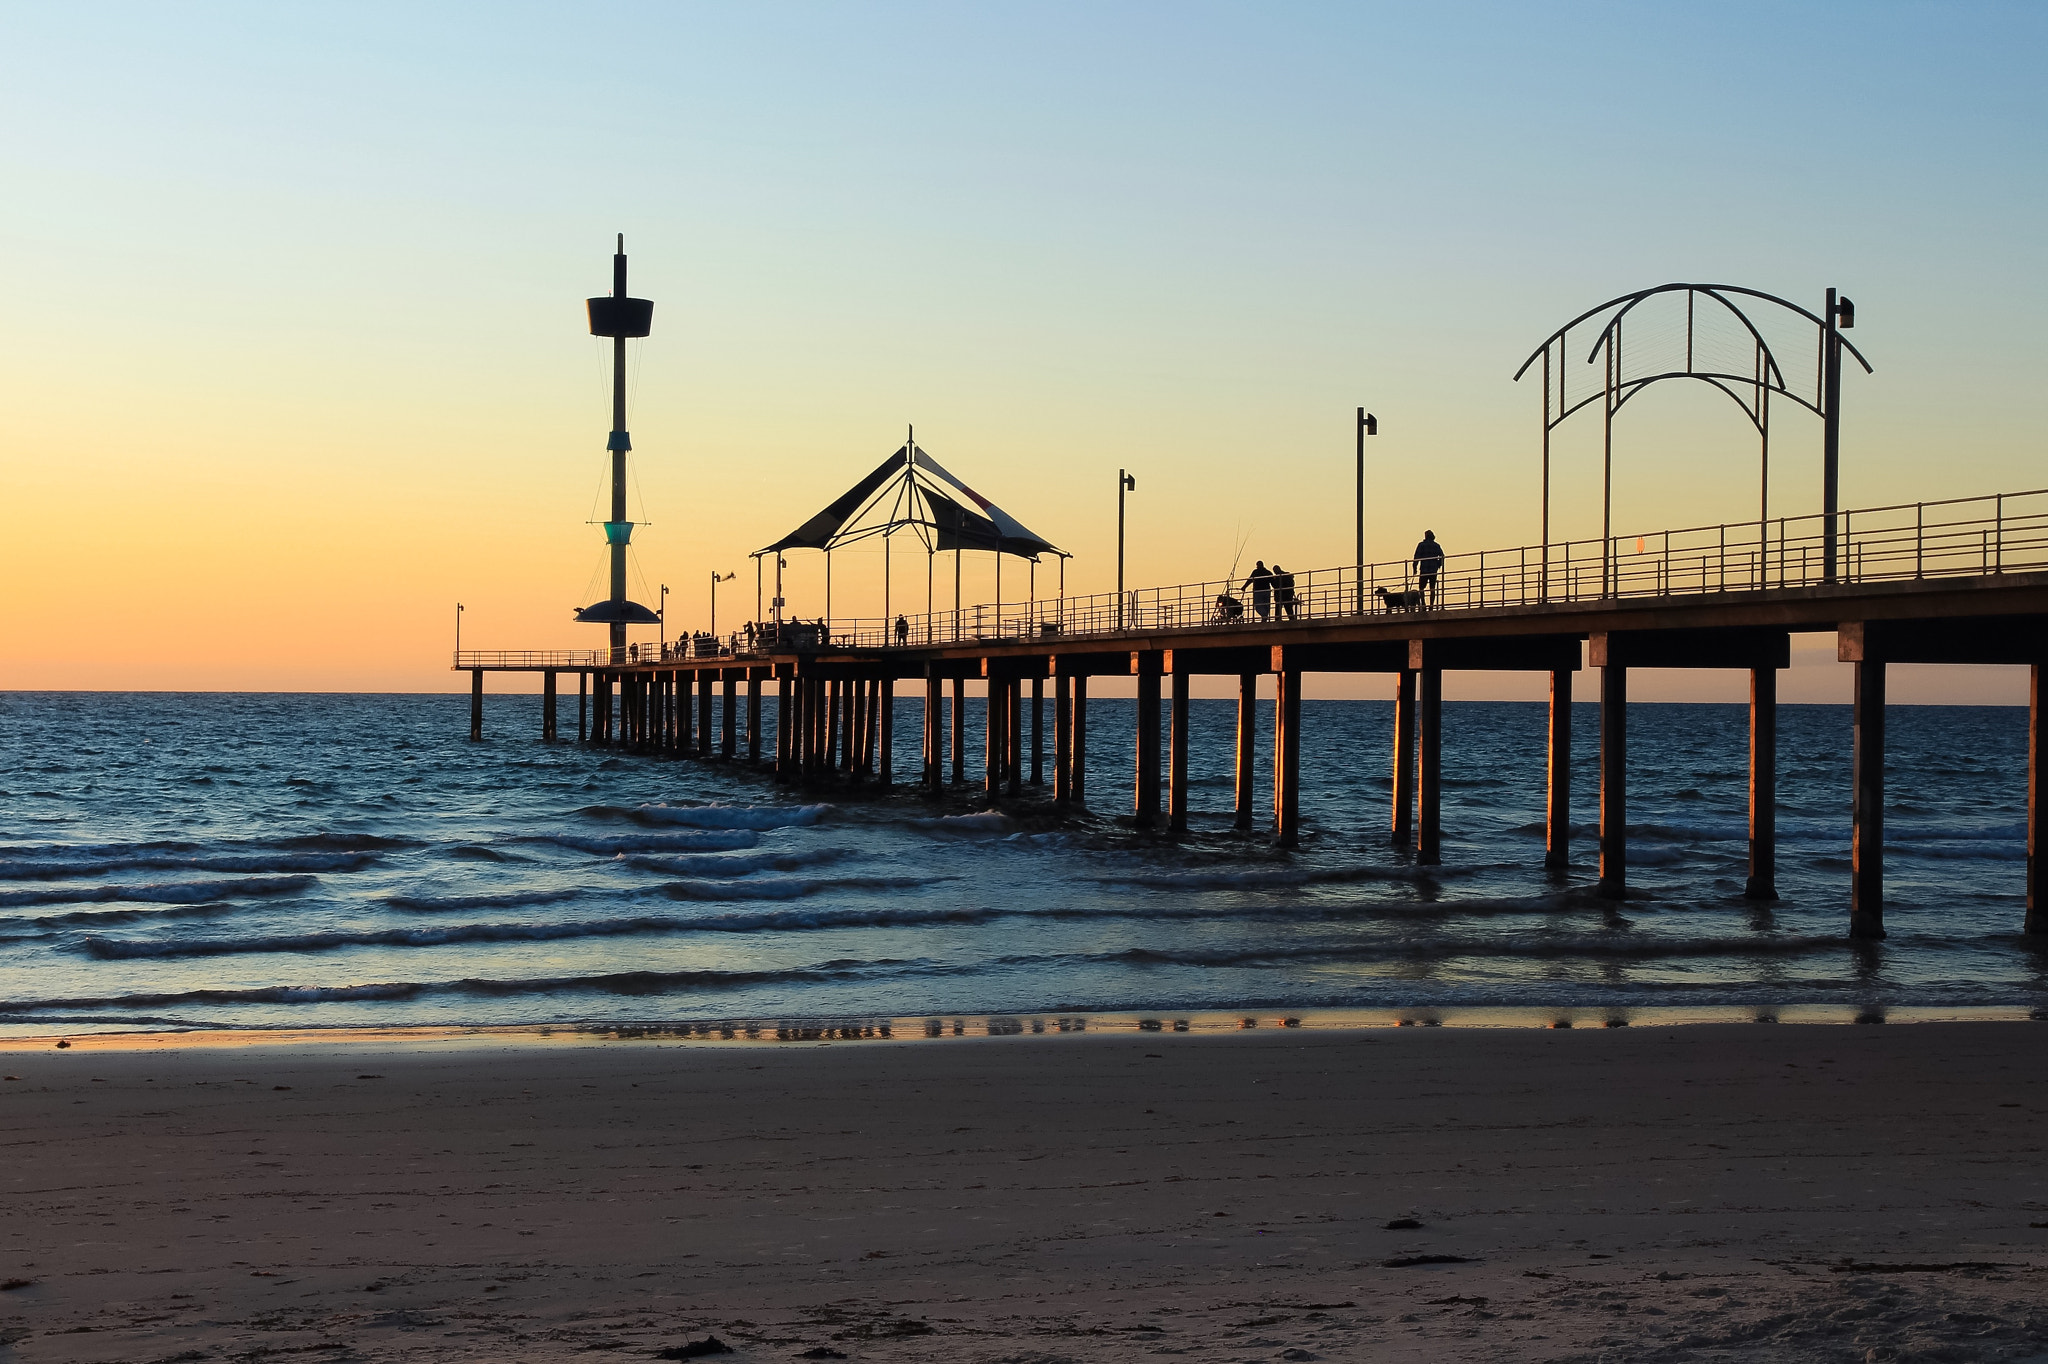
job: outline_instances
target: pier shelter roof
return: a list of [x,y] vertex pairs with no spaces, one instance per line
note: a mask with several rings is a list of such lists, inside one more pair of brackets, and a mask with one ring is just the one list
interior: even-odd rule
[[830,549],[876,536],[889,537],[901,531],[912,531],[929,550],[986,550],[1036,560],[1043,554],[1070,557],[953,475],[909,440],[878,467],[789,534],[755,552],[756,557],[791,548]]

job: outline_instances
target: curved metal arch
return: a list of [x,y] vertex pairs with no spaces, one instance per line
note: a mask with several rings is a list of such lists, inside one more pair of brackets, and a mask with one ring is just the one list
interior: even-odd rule
[[[1827,323],[1815,313],[1787,299],[1758,290],[1735,285],[1674,282],[1620,296],[1585,311],[1554,332],[1528,356],[1511,378],[1518,382],[1527,371],[1553,344],[1559,344],[1572,328],[1608,310],[1625,304],[1624,312],[1652,296],[1683,290],[1705,293],[1715,298],[1741,321],[1768,353],[1769,348],[1745,313],[1720,294],[1739,294],[1776,304],[1823,328]],[[1840,343],[1868,373],[1875,372],[1869,362],[1851,342],[1843,337]]]
[[[1612,571],[1611,527],[1614,417],[1626,403],[1652,385],[1671,379],[1696,379],[1721,391],[1744,412],[1761,438],[1761,485],[1757,531],[1760,547],[1767,547],[1770,475],[1770,397],[1774,392],[1822,418],[1826,579],[1834,577],[1836,480],[1839,421],[1840,355],[1845,349],[1868,374],[1874,368],[1836,324],[1837,293],[1828,290],[1825,318],[1785,298],[1741,285],[1671,282],[1614,298],[1583,312],[1547,337],[1514,372],[1517,382],[1541,359],[1544,383],[1543,410],[1542,582],[1547,596],[1549,561],[1551,431],[1597,399],[1602,403],[1605,427],[1602,490],[1603,592]],[[1649,299],[1680,292],[1686,294],[1684,368],[1625,378],[1624,321]],[[1779,356],[1737,298],[1767,302],[1816,327],[1817,369],[1812,400],[1790,389]],[[1746,330],[1754,348],[1754,370],[1748,376],[1695,368],[1699,327],[1695,299],[1703,294]],[[1605,359],[1599,390],[1571,403],[1567,344],[1571,329],[1606,315],[1586,354],[1586,365]],[[1559,368],[1553,393],[1551,350],[1556,349]]]
[[[1730,383],[1755,388],[1757,381],[1752,377],[1700,371],[1672,371],[1635,380],[1617,387],[1613,410],[1618,413],[1625,404],[1652,384],[1670,379],[1692,379],[1700,381],[1722,392],[1731,398],[1761,435],[1766,431],[1766,424],[1759,412],[1751,408],[1748,401],[1730,387]],[[1604,392],[1592,395],[1559,417],[1560,421],[1574,411],[1604,396]],[[1781,389],[1773,387],[1771,391],[1783,393]]]

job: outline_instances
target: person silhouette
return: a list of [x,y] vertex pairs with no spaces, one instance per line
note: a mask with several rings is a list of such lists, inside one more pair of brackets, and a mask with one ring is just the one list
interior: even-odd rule
[[1426,530],[1422,541],[1417,545],[1413,555],[1420,587],[1425,600],[1434,604],[1438,594],[1438,576],[1444,564],[1445,554],[1441,544],[1435,539],[1433,531]]
[[894,623],[894,631],[896,644],[901,646],[907,643],[909,632],[909,627],[907,619],[904,615],[899,614]]
[[1261,560],[1256,562],[1254,570],[1250,573],[1242,586],[1251,591],[1253,610],[1262,622],[1269,617],[1273,576]]
[[1272,583],[1277,616],[1282,619],[1292,620],[1296,617],[1297,601],[1294,577],[1276,562],[1272,569]]

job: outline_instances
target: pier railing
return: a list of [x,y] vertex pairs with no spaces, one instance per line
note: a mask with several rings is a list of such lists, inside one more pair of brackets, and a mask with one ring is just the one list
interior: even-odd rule
[[[928,614],[784,622],[779,640],[771,624],[760,634],[630,644],[626,663],[757,655],[782,649],[924,647],[957,643],[1001,643],[1172,629],[1328,619],[1399,612],[1444,612],[1624,598],[1670,597],[1848,583],[1987,576],[2010,572],[2048,570],[2048,489],[1850,510],[1836,514],[1835,572],[1829,575],[1827,519],[1817,514],[1448,555],[1435,575],[1423,575],[1411,559],[1318,569],[1269,579],[1264,592],[1245,580],[1200,582],[1023,602],[983,603]],[[455,668],[589,669],[613,663],[605,650],[458,653]]]
[[1624,598],[1682,596],[1845,583],[1993,575],[2006,572],[2048,570],[2048,489],[1858,509],[1838,513],[1834,575],[1828,574],[1826,518],[1820,514],[1738,522],[1449,555],[1437,575],[1425,576],[1411,559],[1297,572],[1269,580],[1264,593],[1247,581],[1209,581],[1025,602],[987,603],[900,618],[836,618],[830,622],[828,645],[859,648],[924,647],[961,642],[1000,642],[1403,612],[1439,612]]

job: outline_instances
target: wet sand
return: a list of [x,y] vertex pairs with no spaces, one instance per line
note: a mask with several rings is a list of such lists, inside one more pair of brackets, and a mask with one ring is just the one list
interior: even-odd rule
[[626,1360],[716,1334],[739,1361],[808,1358],[1050,1364],[1062,1360],[1828,1360],[2048,1358],[2048,1027],[2029,1022],[1848,1027],[1718,1026],[1581,1031],[1415,1029],[689,1045],[652,1041],[485,1047],[395,1043],[128,1051],[1,1050],[0,1282],[0,1360]]

